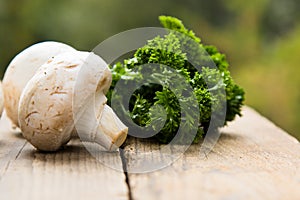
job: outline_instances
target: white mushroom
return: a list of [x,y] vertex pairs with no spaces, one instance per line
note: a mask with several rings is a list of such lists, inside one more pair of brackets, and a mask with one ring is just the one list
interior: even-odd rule
[[4,99],[2,85],[1,80],[0,83],[0,117],[2,115],[4,103]]
[[105,95],[111,83],[111,73],[105,62],[98,56],[92,53],[78,51],[60,54],[49,60],[43,65],[39,69],[23,90],[20,100],[18,118],[19,116],[19,124],[24,137],[34,146],[38,149],[46,151],[55,151],[70,140],[71,134],[75,126],[79,135],[83,140],[97,143],[109,150],[113,150],[120,146],[126,138],[128,129],[119,119],[109,106],[106,105],[106,99]]
[[24,50],[20,53],[12,60],[7,69],[5,73],[3,81],[4,103],[5,108],[7,115],[11,120],[14,125],[18,126],[18,106],[21,93],[23,89],[27,83],[33,76],[39,67],[43,64],[50,58],[58,54],[68,51],[77,51],[69,46],[65,44],[57,42],[48,41],[33,45]]

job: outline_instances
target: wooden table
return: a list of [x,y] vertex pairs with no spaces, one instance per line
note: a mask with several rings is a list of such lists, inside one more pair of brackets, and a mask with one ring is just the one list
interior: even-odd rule
[[[155,161],[151,153],[163,147],[152,141],[146,142],[131,138],[126,143],[124,151],[109,153],[101,153],[101,162],[89,153],[81,142],[77,139],[72,140],[66,147],[55,153],[43,153],[36,150],[22,138],[21,134],[12,131],[6,117],[2,118],[0,125],[0,200],[28,199],[33,200],[60,199],[83,200],[99,199],[209,199],[300,199],[300,143],[249,107],[243,107],[243,117],[240,117],[221,130],[222,134],[212,152],[204,158],[199,157],[199,145],[193,145],[177,160],[163,169],[148,173],[126,173],[121,170],[137,167],[142,164],[138,159],[132,159],[144,152],[148,153],[149,162]],[[113,165],[115,169],[107,166]]]

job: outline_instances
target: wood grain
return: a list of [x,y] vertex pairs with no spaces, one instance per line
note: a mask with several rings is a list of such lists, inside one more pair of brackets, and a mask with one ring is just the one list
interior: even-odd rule
[[[93,157],[85,148],[78,139],[73,141],[57,153],[44,153],[36,150],[17,133],[12,133],[7,124],[2,120],[1,124],[0,145],[0,200],[26,199],[35,200],[47,199],[51,200],[56,199],[70,199],[74,200],[81,199],[128,199],[128,191],[124,173],[107,167]],[[102,154],[104,160],[122,168],[122,164],[118,151],[117,153]]]
[[[245,107],[243,111],[243,117],[238,118],[227,127],[221,130],[222,133],[217,144],[210,154],[204,159],[199,156],[200,145],[193,145],[187,150],[183,156],[164,169],[149,173],[143,174],[129,174],[129,182],[133,199],[243,199],[300,199],[300,145],[298,141],[290,136],[250,108]],[[127,169],[134,169],[143,168],[144,164],[139,161],[136,157],[146,157],[146,163],[155,163],[164,158],[157,156],[157,149],[163,148],[154,142],[146,142],[142,140],[134,139],[130,139],[127,143],[124,153],[125,158],[127,158]],[[150,155],[153,150],[154,157]]]
[[[30,144],[25,141],[17,131],[12,131],[8,122],[5,118],[0,121],[0,200],[29,199],[37,200],[44,199],[70,199],[74,200],[81,199],[192,199],[300,199],[300,145],[298,141],[250,108],[244,106],[243,115],[221,130],[222,134],[213,150],[205,157],[199,155],[200,145],[191,145],[183,155],[172,157],[167,155],[172,153],[176,155],[180,146],[167,147],[154,141],[129,138],[123,151],[111,153],[107,153],[95,148],[92,155],[79,140],[73,140],[61,150],[55,153],[45,153],[35,150]],[[131,172],[137,170],[141,172],[149,170],[149,166],[159,166],[162,162],[164,168],[149,173],[126,173],[122,172],[123,167]]]

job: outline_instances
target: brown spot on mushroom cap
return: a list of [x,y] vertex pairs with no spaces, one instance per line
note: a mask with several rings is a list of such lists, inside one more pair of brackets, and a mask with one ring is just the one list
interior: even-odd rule
[[25,120],[29,118],[32,114],[35,114],[39,112],[37,111],[33,111],[29,113],[25,116]]
[[69,65],[64,68],[72,69],[70,68],[74,68],[78,66],[79,66],[79,64],[75,64],[73,65]]

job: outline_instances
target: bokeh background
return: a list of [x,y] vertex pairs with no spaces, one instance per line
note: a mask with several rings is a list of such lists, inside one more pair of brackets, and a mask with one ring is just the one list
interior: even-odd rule
[[9,62],[18,52],[32,44],[42,41],[49,40],[61,41],[81,50],[90,50],[103,40],[122,31],[133,28],[149,26],[160,26],[157,17],[162,14],[175,16],[181,19],[187,27],[194,30],[204,43],[216,45],[227,57],[231,65],[231,72],[237,83],[244,87],[246,91],[246,104],[253,107],[291,134],[300,139],[300,104],[300,69],[299,65],[300,61],[300,0],[254,0],[250,1],[230,0],[155,0],[147,1],[131,0],[0,0],[0,76],[2,77]]

